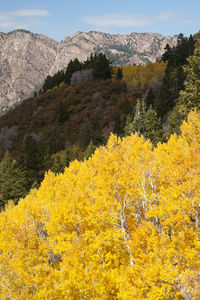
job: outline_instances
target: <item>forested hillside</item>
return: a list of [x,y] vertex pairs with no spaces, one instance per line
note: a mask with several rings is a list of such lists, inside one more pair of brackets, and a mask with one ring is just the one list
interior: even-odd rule
[[199,141],[200,131],[200,113],[190,112],[187,123],[183,123],[180,136],[172,135],[167,143],[160,144],[152,150],[152,144],[136,134],[122,139],[111,135],[106,147],[99,147],[90,159],[83,162],[73,161],[63,174],[57,176],[49,171],[39,189],[33,189],[27,197],[14,206],[10,202],[0,216],[0,283],[0,299],[195,299],[199,299],[200,257],[200,235],[199,231],[200,211],[200,145]]
[[112,67],[110,62],[103,54],[92,56],[83,64],[77,60],[71,61],[65,72],[47,78],[40,93],[0,118],[1,159],[0,168],[0,299],[119,299],[123,300],[136,299],[200,299],[199,285],[200,275],[200,84],[200,42],[180,35],[177,46],[172,48],[167,46],[161,62],[150,63],[145,66]]
[[[123,74],[119,75],[121,68],[112,68],[105,56],[101,54],[88,59],[84,65],[77,60],[71,61],[65,73],[58,72],[55,76],[47,78],[43,86],[43,90],[36,97],[28,99],[11,111],[1,117],[0,122],[0,153],[2,161],[0,164],[1,184],[0,188],[2,197],[1,202],[1,208],[10,198],[16,202],[19,197],[29,191],[31,187],[38,187],[44,176],[45,171],[51,170],[57,173],[62,172],[69,162],[75,159],[83,160],[94,152],[95,148],[107,142],[110,132],[114,132],[119,136],[123,136],[137,130],[140,123],[141,133],[145,133],[147,138],[151,138],[154,143],[163,139],[163,133],[156,112],[149,108],[149,103],[142,105],[143,112],[141,120],[137,123],[136,102],[140,110],[142,96],[147,95],[151,86],[156,94],[159,91],[166,63],[150,63],[142,67],[133,66],[131,70],[123,70]],[[139,76],[139,72],[143,72],[147,77],[131,86],[126,79],[132,73],[132,77]],[[11,184],[11,180],[20,181],[17,185]],[[135,127],[132,122],[135,116]],[[147,132],[143,129],[148,126]],[[22,192],[18,190],[23,186]],[[155,129],[153,136],[151,131]],[[9,191],[12,185],[13,190]],[[90,69],[85,69],[86,65]]]
[[[44,177],[45,172],[50,169],[56,173],[63,172],[65,167],[74,159],[83,160],[91,156],[99,145],[105,145],[111,132],[122,138],[135,132],[150,140],[155,147],[158,142],[166,142],[172,132],[180,133],[179,129],[182,121],[186,119],[189,111],[198,105],[198,66],[200,66],[198,55],[199,44],[191,36],[187,38],[180,34],[178,38],[178,42],[176,47],[167,46],[160,62],[149,63],[145,66],[124,66],[113,67],[111,61],[102,53],[91,55],[84,63],[76,59],[70,61],[65,71],[59,72],[52,76],[47,77],[39,93],[35,93],[35,97],[28,99],[18,106],[0,118],[0,192],[1,196],[0,205],[2,209],[9,199],[17,203],[20,197],[25,196],[31,188],[39,187]],[[187,96],[197,85],[197,91],[188,105]]]

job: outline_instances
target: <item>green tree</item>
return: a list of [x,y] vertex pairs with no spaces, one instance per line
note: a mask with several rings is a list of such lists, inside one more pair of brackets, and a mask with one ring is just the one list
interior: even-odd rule
[[146,109],[145,104],[143,100],[138,99],[136,106],[136,110],[135,115],[133,121],[133,132],[137,132],[139,135],[143,135],[145,131],[145,115]]
[[0,207],[1,209],[5,207],[5,205],[9,200],[13,200],[15,204],[17,203],[20,198],[25,196],[27,191],[25,187],[26,187],[26,178],[25,174],[22,170],[18,165],[17,163],[8,152],[6,152],[0,164]]
[[182,121],[186,119],[188,114],[191,110],[195,108],[200,109],[200,40],[196,44],[194,51],[194,54],[187,59],[187,63],[184,67],[185,74],[188,76],[184,83],[185,89],[180,91],[179,99],[169,118],[169,127],[168,134],[175,132],[178,134],[181,132],[179,128],[182,122]]
[[52,87],[52,81],[51,83],[52,79],[52,78],[49,74],[46,78],[44,83],[42,87],[42,91],[45,92],[49,89],[53,88]]
[[29,189],[31,188],[33,183],[36,182],[40,183],[43,178],[44,172],[44,162],[43,158],[44,154],[39,144],[35,139],[35,138],[30,135],[28,135],[25,139],[23,146],[21,150],[20,164],[22,165],[26,173],[27,181],[27,188]]
[[70,150],[67,148],[66,147],[64,154],[63,161],[64,167],[68,167],[72,159],[71,157]]
[[85,158],[87,159],[92,156],[92,155],[95,151],[96,150],[96,146],[94,145],[92,140],[91,139],[90,143],[85,151]]
[[138,133],[139,135],[143,135],[145,138],[150,139],[153,144],[156,145],[159,141],[163,141],[163,135],[161,119],[157,116],[157,112],[150,106],[146,111],[146,107],[143,101],[138,100],[136,106],[136,111],[133,119],[132,115],[128,115],[126,121],[124,129],[124,132],[125,136],[130,135],[133,133]]
[[170,138],[170,135],[174,133],[179,134],[181,133],[180,128],[181,125],[183,120],[185,119],[184,115],[181,111],[179,105],[176,105],[170,115],[168,119],[169,126],[168,127],[168,135]]
[[79,138],[80,144],[82,148],[86,148],[89,144],[91,140],[95,145],[100,145],[103,141],[100,130],[98,124],[97,120],[96,120],[93,125],[90,120],[87,118],[86,118],[83,123],[80,129],[79,134]]
[[126,118],[124,129],[124,136],[128,136],[132,134],[134,132],[133,117],[132,115],[128,114]]
[[171,72],[169,68],[167,69],[166,67],[166,69],[162,84],[161,85],[159,94],[158,99],[159,99],[156,106],[158,114],[162,119],[166,113],[173,107],[174,103],[173,85],[172,82],[172,76]]
[[131,133],[138,133],[139,135],[143,135],[145,131],[145,123],[144,125],[146,109],[145,104],[143,100],[138,99],[136,105],[136,111],[134,117],[134,119],[131,114],[128,115],[125,122],[124,131],[124,136],[131,135]]
[[182,90],[184,86],[184,82],[186,78],[186,74],[183,67],[186,62],[188,57],[193,54],[195,42],[191,35],[189,38],[183,36],[183,34],[180,34],[177,39],[177,43],[176,47],[170,48],[168,45],[166,48],[166,53],[163,54],[162,58],[165,62],[167,59],[167,64],[164,75],[162,84],[161,85],[157,103],[157,111],[159,116],[163,118],[165,114],[169,111],[173,109],[179,98],[179,94],[180,90]]
[[64,171],[64,167],[62,162],[61,160],[60,153],[56,153],[53,158],[53,163],[51,169],[55,174],[56,174],[60,173]]
[[109,59],[107,59],[105,54],[100,53],[97,55],[96,53],[93,58],[93,59],[89,65],[93,69],[93,73],[95,80],[100,79],[109,79],[111,78],[112,70],[111,63]]
[[184,114],[188,114],[189,111],[195,107],[198,109],[200,108],[200,41],[198,41],[195,48],[194,53],[193,55],[188,58],[187,64],[184,68],[185,71],[187,75],[187,78],[184,84],[185,84],[185,90],[184,90],[180,92],[180,96],[179,103],[180,109]]
[[65,103],[61,102],[58,109],[58,121],[59,125],[63,125],[62,124],[69,119],[69,114],[67,110],[67,105]]
[[151,105],[150,106],[145,114],[144,123],[144,137],[148,139],[150,139],[154,146],[156,146],[158,142],[163,141],[163,133],[161,119],[157,117],[157,112],[153,109]]
[[145,102],[147,109],[148,109],[151,104],[153,108],[155,103],[154,102],[156,98],[152,88],[150,88],[148,92],[146,97]]
[[168,42],[165,48],[164,47],[165,52],[163,54],[161,58],[161,60],[165,62],[168,61],[171,55],[173,50],[172,49],[169,45]]
[[73,73],[77,71],[80,71],[83,67],[82,63],[76,58],[76,59],[70,61],[68,65],[64,75],[64,79],[65,83],[70,84],[71,78]]

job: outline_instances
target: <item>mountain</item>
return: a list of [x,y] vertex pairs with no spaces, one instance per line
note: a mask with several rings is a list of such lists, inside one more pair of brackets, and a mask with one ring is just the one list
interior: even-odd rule
[[167,43],[172,46],[176,44],[177,40],[176,36],[173,37],[165,36],[155,33],[132,33],[127,35],[113,34],[109,34],[93,31],[86,33],[82,32],[78,32],[72,37],[67,37],[62,41],[58,42],[40,34],[35,34],[25,30],[16,30],[9,33],[0,33],[0,113],[16,105],[17,103],[26,98],[41,84],[48,75],[52,75],[58,71],[65,68],[71,59],[77,58],[81,61],[86,60],[89,55],[93,52],[103,52],[112,60],[114,64],[123,65],[132,64],[144,64],[149,61],[154,62],[157,58],[161,56]]

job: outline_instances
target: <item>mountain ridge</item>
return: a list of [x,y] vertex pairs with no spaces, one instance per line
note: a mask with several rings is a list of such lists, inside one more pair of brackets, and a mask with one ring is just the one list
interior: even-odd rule
[[33,90],[43,82],[48,75],[53,75],[58,71],[66,68],[70,60],[77,58],[81,61],[86,60],[90,54],[95,52],[99,53],[102,52],[117,65],[123,65],[144,64],[149,61],[153,62],[163,54],[165,47],[167,43],[171,46],[175,45],[177,41],[177,37],[164,36],[157,33],[144,33],[116,34],[112,34],[95,31],[83,32],[79,31],[71,37],[66,37],[61,41],[56,41],[44,35],[36,33],[36,34],[26,30],[19,29],[6,33],[0,33],[0,112],[3,112],[12,107],[22,100],[28,97]]

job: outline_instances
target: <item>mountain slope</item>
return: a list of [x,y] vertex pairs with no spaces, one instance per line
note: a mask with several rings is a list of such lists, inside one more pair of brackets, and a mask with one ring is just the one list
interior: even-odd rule
[[0,34],[0,110],[3,110],[9,106],[11,106],[29,94],[31,90],[33,90],[37,84],[44,80],[55,60],[57,49],[57,42],[54,41],[44,36],[30,33],[30,32],[17,30],[8,34]]
[[168,37],[153,33],[132,33],[128,35],[109,34],[93,31],[88,33],[78,32],[71,38],[67,37],[62,41],[58,42],[42,35],[36,34],[23,30],[18,30],[5,34],[0,32],[0,113],[15,105],[16,103],[25,98],[39,85],[43,82],[47,75],[52,75],[59,70],[64,69],[71,59],[77,58],[82,61],[88,58],[91,52],[103,52],[116,64],[124,65],[131,64],[143,64],[148,61],[154,61],[161,56],[167,43],[170,45],[176,45],[177,37]]

